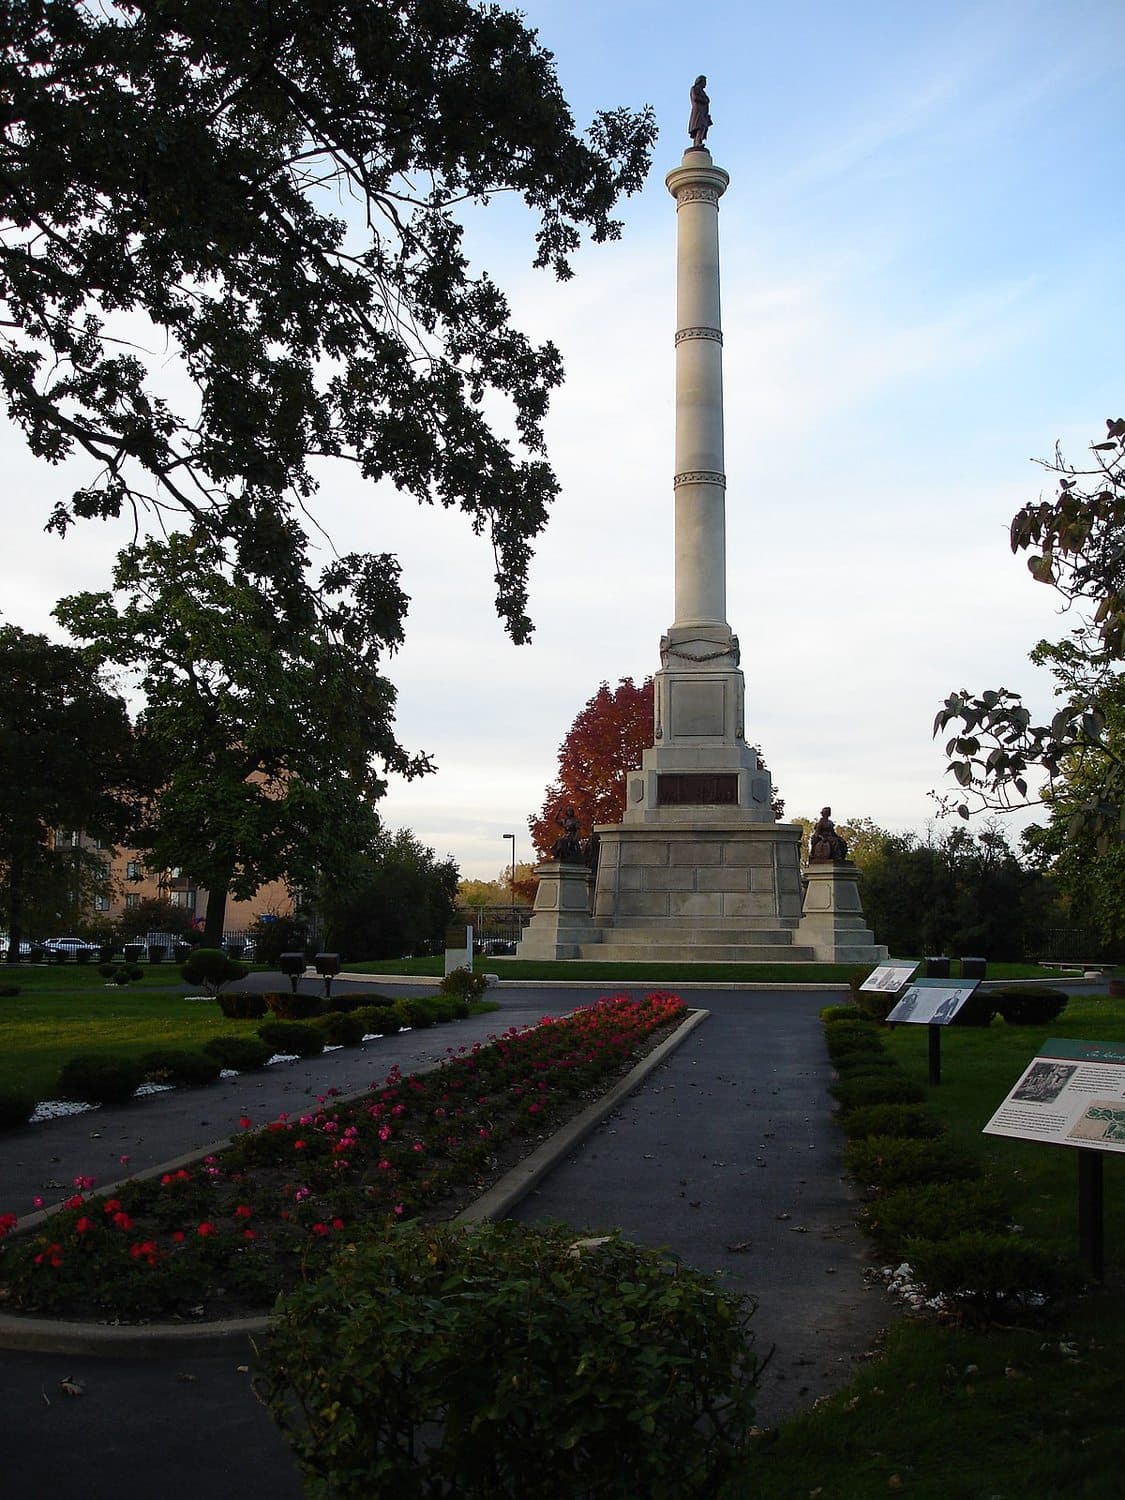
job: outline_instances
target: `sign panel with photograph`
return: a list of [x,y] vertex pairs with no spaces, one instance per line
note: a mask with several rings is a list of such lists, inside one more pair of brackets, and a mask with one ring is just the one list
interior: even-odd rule
[[1125,1152],[1125,1044],[1085,1042],[1053,1038],[1045,1043],[984,1129],[984,1133],[1108,1151]]
[[913,982],[886,1017],[889,1024],[906,1023],[936,1025],[946,1025],[950,1023],[977,988],[980,981],[974,980],[927,979],[923,978]]
[[859,987],[861,991],[870,992],[895,993],[911,979],[918,966],[917,962],[892,962],[880,965],[872,971]]

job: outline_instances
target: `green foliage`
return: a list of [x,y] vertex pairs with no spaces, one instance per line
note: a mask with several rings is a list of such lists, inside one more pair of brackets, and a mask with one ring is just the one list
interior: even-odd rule
[[1049,1302],[1079,1285],[1076,1269],[1020,1235],[968,1230],[957,1235],[934,1240],[914,1239],[907,1242],[905,1252],[913,1271],[931,1295],[943,1295],[955,1303],[967,1316],[999,1317],[1010,1305],[1022,1311],[1030,1304],[1038,1307],[1041,1298]]
[[17,1128],[27,1123],[36,1108],[38,1101],[34,1096],[22,1091],[5,1088],[0,1090],[0,1130]]
[[370,1029],[362,1018],[362,1012],[357,1010],[348,1013],[336,1011],[327,1013],[316,1018],[314,1023],[323,1034],[325,1044],[349,1047],[360,1045]]
[[208,994],[215,995],[220,985],[246,976],[248,969],[243,965],[229,958],[222,950],[201,947],[195,949],[181,968],[181,974],[186,983],[203,988]]
[[479,999],[488,987],[488,977],[482,973],[476,973],[464,968],[458,968],[443,977],[439,986],[440,992],[444,995],[466,1002]]
[[378,1004],[374,1001],[352,1012],[351,1016],[364,1028],[364,1034],[379,1035],[388,1034],[388,1027],[391,1032],[399,1030],[399,1021],[395,1009],[395,1002],[387,997],[383,997]]
[[986,1027],[992,1024],[997,1008],[993,992],[978,988],[970,996],[950,1024],[959,1027]]
[[95,1104],[111,1104],[122,1103],[132,1099],[136,1090],[144,1080],[144,1068],[136,1058],[91,1053],[77,1055],[64,1064],[60,1071],[58,1083],[58,1098]]
[[856,1108],[878,1104],[910,1104],[924,1102],[925,1094],[922,1088],[893,1068],[881,1068],[876,1073],[843,1075],[829,1090],[839,1103],[841,1111],[846,1113]]
[[267,920],[258,919],[249,930],[254,946],[255,962],[277,970],[282,952],[305,952],[307,941],[307,924],[290,916],[276,915]]
[[265,1008],[272,1014],[281,1019],[294,1020],[303,1020],[319,1015],[324,1009],[323,997],[316,994],[284,992],[271,992],[264,995]]
[[933,1139],[945,1134],[945,1127],[922,1105],[896,1104],[875,1104],[852,1109],[846,1116],[846,1129],[850,1139],[857,1140],[878,1136],[890,1136],[915,1139]]
[[118,938],[123,940],[146,939],[149,932],[177,934],[186,937],[192,930],[192,914],[184,907],[175,905],[169,900],[159,897],[142,897],[136,904],[125,908],[115,922],[114,927]]
[[229,1019],[260,1019],[267,1014],[266,995],[260,992],[234,991],[220,991],[215,998],[223,1014]]
[[242,1072],[257,1071],[265,1067],[273,1053],[273,1049],[263,1041],[255,1037],[245,1036],[221,1036],[208,1039],[203,1045],[203,1051],[217,1060],[221,1068]]
[[392,834],[380,829],[349,859],[335,857],[321,878],[317,903],[323,917],[326,945],[346,962],[400,957],[408,954],[438,951],[455,909],[458,870],[452,858],[438,859],[433,849],[423,846],[408,829]]
[[847,1022],[862,1022],[864,1017],[857,1004],[833,1005],[825,1007],[819,1012],[819,1018],[826,1026]]
[[17,984],[5,981],[0,983],[0,997],[7,998],[12,998],[21,994],[21,987]]
[[901,1260],[907,1256],[907,1241],[911,1239],[937,1240],[971,1231],[998,1234],[1009,1228],[1012,1216],[1007,1197],[995,1181],[985,1178],[975,1181],[936,1182],[903,1187],[880,1195],[864,1207],[861,1217],[862,1227],[886,1257]]
[[612,1235],[585,1240],[563,1225],[540,1231],[504,1222],[470,1228],[407,1226],[336,1259],[326,1275],[284,1297],[266,1354],[267,1403],[298,1455],[310,1495],[369,1500],[370,1495],[490,1497],[516,1495],[558,1500],[594,1493],[608,1500],[677,1500],[717,1493],[750,1429],[753,1364],[748,1332],[749,1305],[708,1276]]
[[1045,986],[1023,986],[992,990],[991,997],[997,1010],[1006,1023],[1014,1025],[1045,1025],[1056,1021],[1068,1004],[1069,997],[1066,992]]
[[325,1041],[323,1033],[313,1024],[306,1021],[268,1021],[258,1027],[258,1035],[278,1053],[309,1057],[316,1056],[323,1052]]
[[397,1009],[405,1025],[415,1029],[425,1028],[434,1024],[435,1018],[434,1012],[427,1000],[421,999],[403,998],[396,1002]]
[[921,1140],[888,1136],[849,1141],[844,1154],[845,1169],[861,1186],[881,1192],[891,1192],[899,1188],[935,1182],[967,1181],[981,1174],[979,1157],[965,1146],[947,1139]]
[[222,1065],[215,1057],[204,1052],[184,1049],[157,1049],[144,1055],[140,1061],[146,1081],[186,1086],[203,1086],[218,1080]]

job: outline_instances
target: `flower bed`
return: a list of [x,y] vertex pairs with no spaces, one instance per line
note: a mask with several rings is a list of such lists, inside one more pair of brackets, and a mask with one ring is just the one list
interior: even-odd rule
[[307,1114],[282,1116],[259,1129],[244,1115],[242,1137],[198,1166],[122,1185],[113,1197],[89,1194],[89,1179],[34,1236],[4,1239],[19,1224],[13,1214],[0,1215],[0,1302],[5,1310],[127,1320],[161,1317],[214,1318],[268,1310],[277,1292],[310,1274],[319,1275],[334,1249],[409,1218],[448,1218],[564,1119],[598,1095],[632,1063],[644,1041],[681,1020],[686,1007],[678,997],[656,992],[637,1002],[621,996],[455,1051],[432,1073],[403,1076],[396,1067],[370,1095],[342,1104],[331,1089]]

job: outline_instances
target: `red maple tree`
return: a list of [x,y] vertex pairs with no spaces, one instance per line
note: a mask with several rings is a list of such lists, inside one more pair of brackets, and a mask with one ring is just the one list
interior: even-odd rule
[[649,676],[639,685],[626,676],[612,690],[604,680],[576,717],[559,748],[557,778],[547,787],[540,812],[529,817],[528,824],[535,849],[543,860],[552,858],[552,846],[561,834],[561,820],[565,808],[573,805],[583,840],[588,839],[595,824],[619,824],[625,811],[625,774],[640,765],[642,752],[653,744],[653,680]]

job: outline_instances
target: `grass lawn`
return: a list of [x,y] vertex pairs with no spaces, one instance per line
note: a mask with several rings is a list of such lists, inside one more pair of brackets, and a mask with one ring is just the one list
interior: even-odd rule
[[77,1053],[123,1053],[137,1057],[157,1047],[198,1046],[215,1035],[255,1034],[256,1021],[232,1021],[223,1016],[216,1003],[207,997],[186,994],[176,966],[146,967],[143,978],[125,987],[108,987],[94,968],[62,966],[28,966],[0,971],[0,982],[9,980],[20,985],[20,995],[0,998],[0,1088],[17,1089],[43,1099],[51,1098],[60,1066]]

